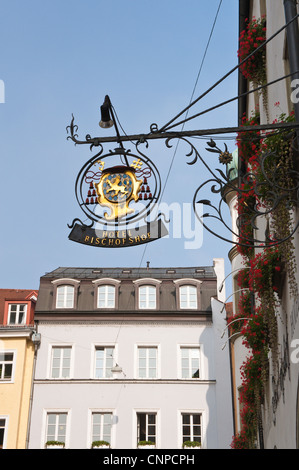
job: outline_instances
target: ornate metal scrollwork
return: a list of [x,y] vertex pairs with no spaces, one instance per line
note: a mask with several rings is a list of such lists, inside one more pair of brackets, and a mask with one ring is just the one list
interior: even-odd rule
[[[127,224],[133,219],[138,220],[150,215],[152,201],[158,202],[161,192],[161,184],[159,172],[153,162],[140,150],[141,144],[148,148],[148,139],[155,138],[164,139],[166,147],[171,148],[174,138],[184,142],[190,147],[185,156],[192,159],[186,163],[191,166],[200,162],[208,172],[208,177],[196,189],[193,199],[193,208],[197,218],[206,230],[215,236],[234,245],[257,247],[277,245],[291,238],[298,228],[299,222],[290,224],[286,231],[273,227],[273,220],[278,219],[280,210],[290,214],[299,202],[299,172],[297,167],[298,153],[298,140],[296,132],[292,130],[289,123],[275,134],[272,129],[272,136],[283,134],[283,139],[289,142],[289,152],[283,154],[270,147],[260,152],[255,160],[246,162],[246,171],[240,168],[240,162],[233,161],[233,155],[224,143],[224,149],[219,148],[213,139],[208,140],[206,151],[218,155],[219,162],[225,169],[214,168],[207,159],[203,159],[195,146],[183,133],[159,134],[157,124],[151,124],[150,134],[121,138],[117,131],[117,139],[92,137],[87,133],[85,140],[78,140],[78,127],[74,122],[74,115],[70,124],[67,128],[68,138],[76,144],[88,144],[91,151],[96,147],[100,150],[81,168],[76,181],[76,198],[81,208],[92,224],[99,222],[109,226],[109,220],[92,207],[86,197],[86,185],[93,183],[96,187],[101,179],[103,167],[93,168],[97,164],[105,162],[107,158],[118,157],[127,168],[136,164],[135,171],[136,177],[145,179],[153,177],[150,201],[146,202],[143,209],[132,217],[129,210],[121,212],[127,216],[122,222],[121,217],[114,216],[118,225]],[[236,220],[232,227],[231,216],[227,216],[228,210],[228,202],[233,199],[238,206]],[[103,141],[118,142],[120,147],[103,154]],[[246,139],[258,138],[260,144],[268,137],[267,133],[260,135],[247,133]],[[123,143],[129,140],[135,147],[135,153],[123,148]],[[199,210],[200,204],[209,209],[200,215]],[[143,168],[138,166],[138,161],[142,163]],[[118,173],[122,179],[124,174]]]
[[[206,151],[219,154],[219,162],[226,166],[226,171],[219,169],[212,170],[210,165],[202,157],[194,145],[187,139],[183,137],[178,138],[184,141],[190,146],[190,150],[185,156],[194,158],[187,165],[195,165],[199,160],[205,167],[211,176],[196,189],[193,199],[193,207],[196,216],[206,230],[222,240],[241,246],[263,247],[277,245],[292,237],[298,228],[299,222],[295,224],[282,234],[271,231],[270,222],[264,228],[265,220],[270,221],[274,213],[279,209],[288,212],[299,205],[299,172],[290,166],[284,167],[284,183],[282,179],[282,156],[272,151],[267,151],[261,154],[256,163],[254,170],[248,172],[241,177],[231,177],[238,169],[230,165],[234,159],[225,143],[224,150],[220,149],[212,139],[207,144]],[[237,212],[236,225],[234,229],[231,225],[231,219],[224,216],[227,211],[227,201],[233,197],[239,206],[243,204],[246,210]],[[297,141],[294,134],[289,134],[290,144],[294,154],[298,154],[295,145]],[[212,211],[200,214],[198,209],[200,203]],[[208,220],[218,223],[218,228],[213,228],[208,224]],[[167,147],[171,147],[170,141],[175,138],[171,137],[165,141]],[[210,200],[211,195],[217,196],[215,202]],[[204,198],[203,194],[208,192],[208,197]]]
[[[76,144],[89,144],[91,152],[95,146],[100,148],[97,154],[93,155],[82,167],[77,176],[75,184],[75,194],[79,206],[91,223],[89,226],[77,218],[68,226],[72,229],[77,221],[84,227],[91,227],[97,222],[107,227],[112,226],[128,226],[131,222],[135,223],[146,218],[150,214],[154,203],[158,201],[161,193],[161,181],[159,172],[154,163],[140,149],[142,143],[148,148],[148,143],[144,138],[135,142],[136,154],[121,146],[105,153],[99,138],[93,138],[88,134],[85,140],[78,140],[78,127],[74,122],[74,115],[67,129],[68,138]],[[129,205],[133,196],[135,200],[134,210]],[[108,175],[105,180],[104,173]],[[109,208],[111,213],[109,216]]]

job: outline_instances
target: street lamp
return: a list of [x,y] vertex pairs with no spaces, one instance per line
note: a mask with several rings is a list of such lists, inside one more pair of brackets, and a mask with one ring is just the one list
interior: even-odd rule
[[110,111],[111,105],[110,100],[108,95],[106,95],[103,105],[102,104],[100,108],[101,110],[101,121],[99,122],[99,126],[102,128],[109,128],[113,127],[114,123],[112,119],[111,120]]
[[113,378],[117,379],[121,377],[120,376],[123,372],[122,367],[120,366],[116,363],[111,369],[112,375],[113,373]]

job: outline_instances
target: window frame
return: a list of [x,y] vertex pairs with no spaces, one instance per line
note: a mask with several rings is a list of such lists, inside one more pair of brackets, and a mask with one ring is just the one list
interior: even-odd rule
[[[177,310],[184,311],[196,312],[201,310],[201,288],[202,281],[201,281],[197,279],[188,278],[184,278],[182,279],[174,280],[175,287],[176,291],[176,302]],[[191,286],[196,288],[197,295],[196,300],[197,298],[197,304],[196,308],[184,307],[181,306],[180,293],[180,288],[183,287],[188,287],[186,286]]]
[[[69,437],[70,427],[71,413],[69,409],[58,409],[54,408],[56,409],[44,409],[44,414],[43,423],[44,433],[45,434],[41,433],[42,437],[41,448],[45,448],[45,445],[48,440],[50,440],[48,437],[48,418],[50,414],[59,415],[66,414],[66,421],[65,428],[66,426],[65,435],[65,448],[69,447]],[[54,440],[59,440],[55,429],[55,437],[57,437],[58,438]]]
[[194,438],[194,431],[193,427],[197,425],[193,423],[193,417],[195,415],[199,415],[200,417],[200,439],[201,447],[203,446],[204,438],[204,418],[203,414],[204,414],[202,410],[180,410],[179,412],[180,428],[180,439],[179,446],[182,447],[183,442],[188,439],[184,439],[183,428],[184,427],[183,420],[183,415],[185,415],[192,416],[192,424],[190,424],[190,440],[192,441],[197,440],[199,439]]
[[[115,304],[116,290],[114,285],[110,284],[102,284],[98,286],[97,287],[97,308],[100,309],[115,309]],[[104,305],[99,305],[100,301],[100,291],[104,289],[103,295],[104,293]],[[113,304],[109,305],[110,300],[109,298],[109,294],[113,293]]]
[[[135,441],[133,443],[133,448],[138,447],[138,443],[140,440],[140,433],[138,427],[139,426],[138,415],[146,415],[146,418],[148,422],[148,416],[151,415],[155,415],[155,448],[159,448],[160,425],[160,421],[159,410],[155,409],[150,410],[148,409],[135,409],[134,412],[134,418],[133,425],[135,425],[135,430],[133,434],[133,437]],[[151,440],[147,428],[146,433],[146,440]],[[146,426],[152,425],[147,422]]]
[[[116,344],[102,343],[104,344],[95,343],[94,345],[93,343],[92,354],[93,354],[91,364],[91,378],[95,380],[112,380],[114,379],[113,374],[111,371],[111,376],[107,377],[105,376],[103,377],[96,377],[96,351],[103,348],[104,350],[109,349],[113,349],[112,364],[111,368],[114,367],[117,362],[117,346]],[[103,370],[105,374],[106,375],[107,368],[106,363],[107,358],[105,353],[104,360],[104,366]]]
[[[64,285],[57,286],[56,299],[56,309],[73,309],[74,307],[75,293],[75,288],[73,285],[67,284],[62,284]],[[72,301],[71,305],[68,305],[68,295],[72,295]],[[58,302],[60,302],[60,291],[62,291],[62,305],[58,305]],[[71,290],[71,292],[68,291]]]
[[[80,281],[78,280],[67,278],[63,278],[51,281],[54,287],[53,304],[53,309],[56,310],[62,311],[63,310],[69,310],[67,311],[73,310],[77,308],[78,294],[79,287],[80,285]],[[58,296],[58,288],[65,287],[66,287],[69,286],[73,287],[73,303],[72,307],[65,307],[67,306],[59,307],[57,306]]]
[[[160,378],[160,345],[158,344],[152,344],[154,343],[146,344],[139,343],[135,345],[135,378],[139,380],[156,380]],[[149,359],[150,359],[147,354],[146,358],[146,376],[144,377],[140,377],[139,358],[139,350],[141,349],[156,349],[156,376],[154,377],[150,377],[149,374]]]
[[12,354],[13,358],[12,357],[12,361],[8,361],[2,360],[0,362],[5,365],[5,363],[10,364],[11,364],[11,374],[9,378],[5,379],[4,377],[4,373],[5,367],[1,369],[0,384],[3,384],[14,383],[15,372],[17,351],[16,350],[8,349],[2,349],[4,350],[0,350],[0,354]]
[[[197,310],[198,308],[198,303],[197,286],[196,286],[189,284],[184,284],[180,286],[179,287],[179,297],[180,309],[185,310]],[[182,296],[186,294],[186,301],[187,305],[185,306],[182,305],[183,301],[182,300]],[[190,298],[194,296],[195,293],[195,307],[191,306],[191,302],[194,300]],[[186,290],[185,294],[182,290]]]
[[[133,281],[133,283],[135,287],[135,306],[136,310],[145,311],[155,311],[160,310],[160,287],[162,283],[162,281],[152,278],[144,278]],[[155,287],[156,298],[155,303],[155,307],[148,307],[144,308],[140,307],[140,288],[144,288],[142,287]]]
[[4,429],[3,434],[3,439],[2,448],[0,444],[0,450],[6,449],[7,441],[8,430],[9,416],[5,415],[0,415],[0,421],[4,420],[4,424],[3,428],[0,424],[0,428]]
[[[119,280],[111,278],[103,278],[92,281],[92,283],[94,287],[94,309],[97,310],[102,311],[106,310],[110,311],[117,310],[119,305],[119,290],[121,282]],[[110,286],[114,287],[114,305],[115,306],[111,307],[106,306],[102,307],[99,306],[99,287]]]
[[[28,302],[24,302],[18,301],[20,302],[9,302],[8,305],[7,324],[7,325],[16,326],[22,326],[27,324],[28,312]],[[17,307],[16,314],[16,320],[17,318],[19,319],[20,312],[20,308],[22,305],[25,306],[24,319],[22,322],[16,321],[18,322],[12,323],[10,322],[11,318],[11,308],[12,306],[16,306]]]
[[[150,284],[143,284],[145,285],[140,285],[138,289],[138,296],[139,300],[138,309],[141,310],[156,310],[157,308],[157,295],[156,286],[154,286]],[[154,306],[151,306],[151,298],[150,298],[152,293],[154,293]],[[142,306],[143,301],[145,304],[145,306]],[[145,297],[144,301],[142,298],[145,296]]]
[[92,408],[94,409],[89,409],[88,428],[88,435],[87,448],[91,448],[92,442],[95,440],[106,440],[108,439],[104,439],[103,431],[103,427],[104,423],[101,422],[100,427],[101,425],[100,439],[94,439],[93,430],[93,415],[97,414],[104,415],[111,415],[110,441],[110,447],[113,448],[114,446],[114,430],[115,426],[113,426],[115,419],[115,412],[114,410],[109,408],[107,409],[96,409]]
[[[203,373],[202,372],[202,346],[199,344],[179,344],[178,347],[178,376],[180,380],[190,380],[195,381],[202,380]],[[192,357],[188,357],[189,363],[188,368],[190,377],[183,377],[182,356],[182,350],[184,349],[188,349],[190,350],[195,349],[199,351],[198,365],[199,367],[199,377],[192,377],[192,363],[190,363],[192,359]]]
[[[72,378],[73,376],[73,345],[71,344],[51,344],[50,346],[49,361],[48,375],[49,379],[54,380],[68,380]],[[70,359],[69,372],[69,376],[67,377],[63,377],[61,373],[62,371],[62,365],[63,357],[60,357],[59,373],[59,377],[53,377],[52,373],[53,371],[53,358],[54,360],[53,353],[54,349],[70,349]]]

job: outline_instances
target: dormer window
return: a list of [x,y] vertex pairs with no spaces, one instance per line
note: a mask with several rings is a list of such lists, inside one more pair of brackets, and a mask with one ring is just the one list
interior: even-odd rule
[[57,287],[56,308],[73,308],[74,306],[74,286],[67,285],[63,285],[58,287]]
[[159,309],[159,288],[161,281],[155,279],[149,278],[145,278],[143,279],[139,279],[132,282],[135,284],[136,291],[135,289],[136,309],[147,310]]
[[18,304],[14,303],[9,305],[8,315],[8,319],[7,323],[10,325],[22,325],[26,324],[27,304]]
[[139,286],[139,309],[156,309],[156,287],[154,286],[149,285]]
[[200,298],[200,286],[202,281],[195,279],[181,279],[173,281],[176,287],[177,308],[180,310],[200,310],[201,305]]
[[59,279],[51,282],[53,283],[55,289],[54,292],[54,302],[55,308],[60,309],[72,309],[76,308],[77,304],[77,293],[80,281],[72,279]]
[[115,286],[111,285],[102,285],[98,287],[98,302],[97,307],[100,308],[115,308]]
[[179,287],[179,296],[180,308],[183,309],[197,309],[197,287],[192,285],[184,285]]
[[94,285],[95,289],[95,302],[94,306],[98,309],[118,309],[118,301],[120,281],[115,279],[109,278],[103,278],[92,281]]

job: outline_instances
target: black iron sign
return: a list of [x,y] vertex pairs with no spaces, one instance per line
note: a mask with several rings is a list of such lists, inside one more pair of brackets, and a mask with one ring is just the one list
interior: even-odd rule
[[69,239],[76,242],[90,246],[110,248],[117,248],[141,245],[155,240],[168,234],[167,230],[161,219],[148,223],[148,224],[137,229],[103,230],[96,229],[84,226],[76,223],[69,235]]
[[[137,153],[133,154],[130,150],[126,150],[122,145],[104,154],[101,143],[96,144],[93,142],[90,146],[92,151],[94,146],[100,147],[100,151],[86,162],[80,170],[76,180],[75,191],[77,201],[88,220],[87,224],[76,217],[68,227],[72,229],[69,235],[69,239],[76,242],[95,247],[116,248],[134,246],[150,242],[167,235],[168,231],[160,218],[160,213],[154,220],[150,220],[150,215],[158,202],[161,188],[160,175],[154,163],[136,147]],[[70,137],[76,144],[89,143],[89,135],[84,142],[77,140],[77,128],[73,118],[69,127]]]

